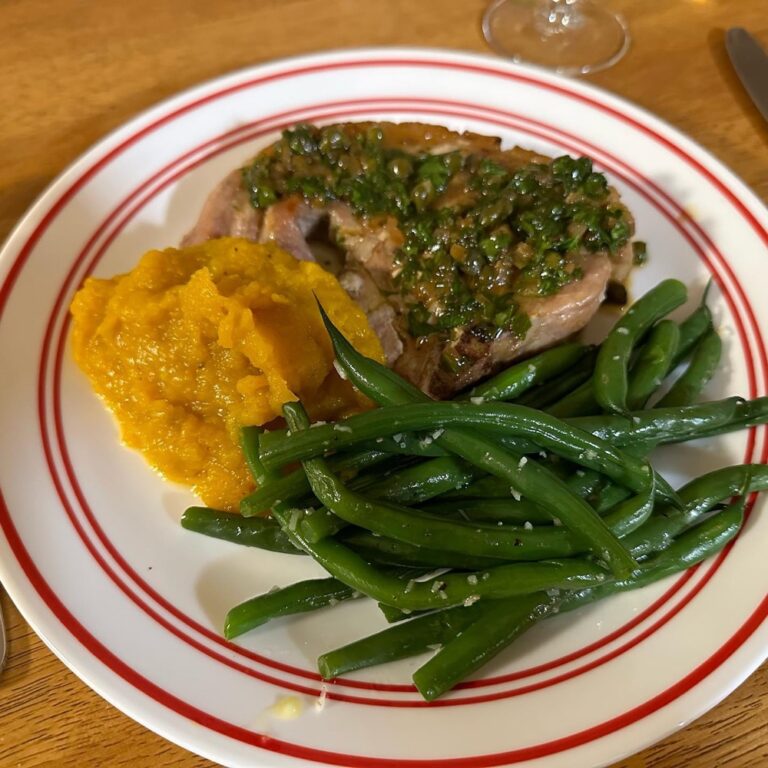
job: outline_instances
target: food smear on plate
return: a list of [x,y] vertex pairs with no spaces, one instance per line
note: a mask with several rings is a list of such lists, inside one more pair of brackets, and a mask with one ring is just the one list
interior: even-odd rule
[[335,372],[331,344],[318,311],[315,296],[362,353],[383,361],[381,346],[360,308],[351,300],[333,276],[315,263],[297,260],[274,244],[259,245],[243,239],[224,238],[185,248],[148,251],[131,272],[109,279],[89,278],[72,301],[74,357],[97,392],[117,417],[125,444],[140,451],[167,478],[187,484],[209,505],[230,510],[253,486],[237,441],[240,427],[266,424],[280,416],[283,403],[301,399],[315,420],[339,418],[366,408],[369,402]]
[[634,219],[604,175],[595,171],[589,158],[560,157],[553,159],[521,148],[503,149],[498,138],[417,123],[362,123],[321,126],[301,124],[283,132],[281,139],[259,153],[250,164],[231,173],[210,193],[198,220],[184,241],[191,244],[224,235],[237,235],[264,242],[275,242],[301,260],[319,259],[316,243],[324,240],[323,258],[333,245],[341,284],[365,311],[384,348],[389,366],[436,399],[449,397],[515,360],[544,349],[583,329],[600,305],[610,284],[624,282],[636,257],[643,258],[643,244],[632,242]]

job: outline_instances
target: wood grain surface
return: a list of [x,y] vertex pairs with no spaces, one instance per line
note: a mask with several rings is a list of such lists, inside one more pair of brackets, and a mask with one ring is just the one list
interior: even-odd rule
[[[39,193],[66,166],[103,135],[147,107],[181,89],[229,71],[277,57],[331,48],[391,44],[424,45],[488,52],[478,26],[486,0],[378,0],[374,3],[357,0],[152,0],[80,2],[73,0],[2,0],[0,12],[0,240],[4,238]],[[723,30],[734,25],[748,28],[768,46],[767,0],[614,0],[629,22],[633,40],[630,52],[620,64],[588,79],[653,111],[697,140],[739,174],[764,201],[768,201],[768,128],[737,83],[724,55]],[[9,632],[9,664],[0,678],[0,768],[56,766],[158,768],[204,768],[214,765],[169,743],[126,717],[85,686],[43,645],[3,593],[2,606]],[[683,730],[613,768],[761,768],[768,765],[768,670],[765,666],[714,710]]]

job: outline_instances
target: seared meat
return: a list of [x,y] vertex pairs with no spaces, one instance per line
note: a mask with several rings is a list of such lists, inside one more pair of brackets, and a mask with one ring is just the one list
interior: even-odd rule
[[[231,173],[211,194],[194,229],[184,239],[185,244],[225,234],[275,242],[301,260],[314,259],[312,237],[321,224],[345,258],[338,276],[343,287],[363,308],[382,343],[389,365],[427,393],[438,398],[449,397],[514,360],[550,346],[584,328],[603,300],[608,280],[624,281],[632,264],[633,220],[615,192],[586,160],[563,158],[557,161],[517,148],[502,151],[499,139],[419,124],[366,124],[297,129],[259,155],[251,167]],[[555,235],[548,234],[548,214],[555,223]],[[464,297],[457,312],[456,290]]]
[[238,169],[227,175],[224,179],[209,195],[194,227],[182,240],[182,245],[192,245],[223,236],[241,237],[257,241],[262,227],[262,212],[251,205],[250,198],[242,183],[242,172]]
[[608,280],[611,274],[611,262],[606,255],[589,254],[582,259],[583,278],[564,286],[553,297],[521,299],[521,307],[528,314],[531,324],[524,338],[510,332],[503,333],[496,339],[489,341],[479,337],[470,329],[463,329],[450,345],[467,362],[461,370],[454,372],[445,369],[439,362],[445,350],[443,345],[410,339],[405,353],[396,360],[394,367],[397,372],[436,398],[446,398],[497,371],[503,364],[550,347],[582,329],[594,315],[603,300]]
[[266,209],[259,238],[259,242],[273,242],[300,260],[314,261],[313,254],[307,242],[308,235],[313,231],[325,214],[322,209],[310,206],[299,197],[291,197],[285,200],[275,203]]

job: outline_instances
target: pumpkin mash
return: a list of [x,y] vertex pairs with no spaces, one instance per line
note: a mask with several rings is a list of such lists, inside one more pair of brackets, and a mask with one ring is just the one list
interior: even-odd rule
[[361,309],[348,297],[335,278],[313,262],[299,261],[272,245],[259,245],[242,239],[224,238],[187,248],[148,251],[132,272],[109,279],[89,278],[72,301],[74,355],[77,362],[119,421],[124,442],[139,451],[169,479],[189,484],[208,505],[231,510],[253,486],[238,445],[238,429],[245,425],[263,425],[280,416],[282,403],[301,399],[313,419],[335,419],[365,408],[368,402],[334,371],[332,347],[315,303],[315,294],[332,319],[360,352],[383,361],[383,352]]

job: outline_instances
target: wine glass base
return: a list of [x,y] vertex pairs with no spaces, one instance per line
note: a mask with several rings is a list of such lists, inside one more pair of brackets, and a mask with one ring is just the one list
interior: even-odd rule
[[546,3],[542,4],[536,0],[495,0],[486,11],[482,25],[485,38],[496,52],[517,62],[538,65],[566,74],[585,74],[607,68],[617,62],[626,52],[629,46],[629,33],[622,18],[591,0],[576,0],[560,4],[548,15]]

